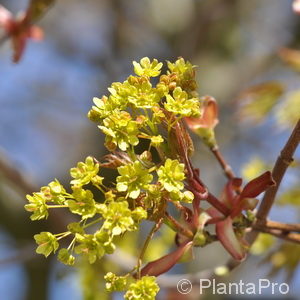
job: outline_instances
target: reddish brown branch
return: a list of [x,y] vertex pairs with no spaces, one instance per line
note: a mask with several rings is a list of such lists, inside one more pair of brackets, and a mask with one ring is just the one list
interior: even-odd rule
[[232,179],[236,177],[235,176],[234,172],[233,172],[231,167],[226,161],[222,154],[219,150],[219,148],[215,147],[216,148],[211,148],[212,153],[213,153],[223,170],[225,174],[228,179]]
[[193,232],[183,226],[167,212],[166,211],[165,215],[167,219],[177,230],[177,231],[181,233],[187,237],[192,239],[194,235]]
[[267,222],[263,225],[261,225],[257,224],[253,225],[253,228],[258,230],[263,229],[271,229],[280,230],[284,232],[299,232],[300,234],[300,224],[289,224],[273,221],[265,221]]
[[283,177],[288,167],[293,160],[293,156],[299,144],[300,138],[300,119],[299,119],[289,139],[280,154],[276,162],[272,172],[272,176],[276,184],[275,186],[269,188],[266,192],[263,198],[257,213],[257,224],[264,224],[273,204],[279,187]]
[[213,195],[210,193],[209,193],[207,198],[207,202],[209,203],[219,211],[226,216],[230,214],[230,210],[228,209],[226,205],[225,205],[221,202]]
[[300,244],[300,234],[296,233],[285,232],[280,230],[274,229],[265,228],[261,227],[262,228],[255,227],[254,230],[256,230],[256,231],[270,234],[278,238],[282,239],[299,244]]

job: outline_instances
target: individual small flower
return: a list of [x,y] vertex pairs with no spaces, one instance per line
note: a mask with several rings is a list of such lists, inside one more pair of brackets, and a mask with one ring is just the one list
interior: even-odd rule
[[151,139],[151,145],[155,146],[159,146],[160,144],[164,142],[164,140],[162,136],[160,135],[156,135],[158,136],[152,136]]
[[66,203],[72,213],[77,214],[82,216],[82,219],[92,218],[96,213],[97,212],[96,203],[93,197],[93,193],[89,190],[84,190],[82,187],[74,186],[72,195],[74,198],[74,200],[67,200]]
[[164,64],[160,63],[155,59],[151,62],[149,58],[147,57],[145,57],[140,60],[140,64],[135,61],[133,61],[134,68],[134,72],[139,76],[142,76],[155,77],[159,75],[161,71],[160,71],[163,65]]
[[184,185],[183,180],[185,179],[184,168],[184,164],[179,163],[179,160],[174,160],[168,159],[165,161],[165,165],[160,167],[157,171],[158,177],[159,177],[159,181],[164,187],[168,192],[178,192],[184,188]]
[[85,161],[86,162],[79,162],[75,168],[71,168],[70,173],[71,177],[75,178],[69,182],[74,185],[82,186],[88,184],[92,181],[97,181],[97,183],[101,184],[103,179],[104,178],[97,175],[99,171],[99,164],[95,163],[94,159],[90,156],[88,156]]
[[67,226],[67,228],[71,233],[75,234],[77,233],[81,234],[84,234],[84,230],[80,223],[78,222],[71,222],[73,223],[69,223]]
[[126,192],[127,190],[127,195],[131,198],[135,199],[139,196],[142,189],[147,189],[148,185],[152,182],[153,176],[149,173],[148,169],[145,169],[139,161],[134,162],[134,163],[119,167],[118,171],[120,175],[116,178],[117,183],[116,187],[119,192]]
[[75,261],[75,257],[71,254],[70,253],[67,248],[63,248],[61,249],[60,249],[58,253],[58,257],[57,257],[59,261],[66,265],[74,265]]
[[49,232],[42,232],[39,234],[34,235],[34,238],[37,244],[39,245],[36,250],[37,253],[45,255],[45,257],[48,257],[52,252],[55,253],[59,246],[57,239],[54,235]]
[[138,223],[142,220],[147,218],[147,211],[141,207],[136,207],[131,213],[132,219],[137,223]]
[[155,88],[152,88],[152,85],[150,81],[144,77],[140,78],[130,76],[126,82],[124,83],[128,88],[128,102],[134,106],[136,108],[151,108],[158,103],[163,95],[162,93]]
[[30,216],[31,220],[34,220],[47,219],[48,215],[48,211],[44,195],[42,195],[44,194],[39,192],[37,193],[33,193],[33,196],[29,195],[26,195],[26,197],[29,202],[29,204],[27,204],[23,207],[29,212],[31,212],[34,213]]
[[[163,81],[167,82],[169,87],[172,91],[176,86],[179,86],[190,94],[196,94],[195,89],[196,91],[197,85],[195,79],[195,69],[194,71],[195,66],[193,66],[190,62],[186,61],[182,58],[178,58],[174,63],[168,62],[170,61],[167,62],[169,70],[168,74],[169,75],[165,77],[164,76]],[[163,77],[162,75],[161,78]]]
[[118,276],[111,272],[108,272],[104,277],[106,284],[105,286],[107,291],[110,292],[118,291],[122,291],[125,289],[127,282],[127,278],[124,276]]
[[170,193],[170,199],[173,201],[181,201],[187,203],[192,203],[192,202],[194,199],[194,194],[192,192],[188,191],[180,192],[182,191],[174,191]]
[[105,253],[105,251],[101,243],[96,239],[94,235],[87,234],[81,235],[77,234],[76,237],[76,241],[80,244],[75,247],[75,251],[77,254],[81,254],[87,257],[89,261],[90,265],[91,264],[95,263],[96,260],[101,258]]
[[52,204],[56,204],[61,205],[59,204],[64,204],[65,199],[66,191],[64,188],[56,178],[55,181],[50,182],[48,185],[41,188],[40,193],[45,200],[46,202],[50,202]]
[[182,75],[188,72],[193,72],[193,71],[195,67],[190,62],[186,61],[181,57],[180,57],[173,63],[172,64],[169,60],[167,63],[168,67],[170,71],[170,72],[175,73],[182,74]]
[[201,137],[206,144],[210,147],[216,146],[216,143],[214,131],[215,126],[219,123],[218,116],[218,107],[215,99],[209,96],[201,97],[203,110],[200,117],[185,117],[185,121],[190,130],[191,130]]
[[182,90],[181,87],[176,87],[174,91],[173,92],[173,98],[170,94],[166,95],[166,101],[164,104],[165,109],[173,113],[182,117],[186,117],[191,116],[196,117],[200,115],[200,103],[198,98],[189,98],[187,92]]
[[107,205],[107,209],[102,211],[102,215],[105,220],[102,227],[113,235],[119,235],[127,231],[132,231],[137,229],[136,223],[147,216],[146,212],[139,209],[132,212],[128,207],[128,201],[122,201],[120,202],[112,202]]
[[157,294],[159,290],[159,287],[154,276],[144,276],[139,280],[138,280],[130,285],[129,288],[124,297],[124,299],[129,300],[142,300],[140,299],[147,300],[155,300]]
[[111,254],[115,251],[116,247],[114,243],[113,242],[113,236],[111,236],[109,232],[105,231],[103,227],[101,227],[100,230],[96,231],[94,234],[94,236],[99,243],[102,244],[103,247],[105,251],[105,253],[110,254]]
[[129,113],[124,111],[118,112],[120,113],[115,113],[103,120],[103,126],[98,126],[103,132],[106,136],[105,139],[105,143],[106,147],[110,150],[115,150],[117,145],[122,151],[126,151],[130,145],[135,146],[139,143],[138,135],[139,133],[139,127],[136,121],[132,120],[132,119]]

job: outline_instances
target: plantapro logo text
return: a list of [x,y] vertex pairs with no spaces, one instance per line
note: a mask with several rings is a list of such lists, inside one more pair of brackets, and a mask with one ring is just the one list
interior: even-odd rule
[[209,288],[212,294],[221,295],[260,295],[266,293],[271,293],[272,295],[279,294],[285,295],[289,293],[289,285],[286,283],[282,283],[272,282],[268,279],[259,279],[256,283],[252,282],[245,283],[242,279],[238,282],[227,283],[221,282],[216,282],[215,278],[214,280],[206,279],[200,279],[200,294],[204,294],[206,289],[207,291]]

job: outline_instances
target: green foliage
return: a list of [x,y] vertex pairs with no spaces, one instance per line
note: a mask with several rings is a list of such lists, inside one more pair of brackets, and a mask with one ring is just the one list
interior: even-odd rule
[[242,176],[247,180],[251,180],[256,177],[264,171],[268,169],[268,167],[261,158],[257,157],[252,157],[247,163],[242,166]]
[[274,250],[269,254],[265,260],[265,262],[270,262],[272,266],[270,273],[270,275],[274,276],[283,269],[286,272],[287,280],[290,280],[299,265],[300,261],[300,245],[298,244],[287,242],[283,242]]
[[285,192],[281,194],[279,198],[276,202],[276,204],[281,205],[288,205],[299,206],[300,204],[300,192],[299,185],[295,185]]
[[300,90],[296,90],[291,92],[290,92],[285,100],[282,104],[277,110],[275,115],[277,120],[280,127],[285,128],[289,128],[295,126],[295,125],[299,119],[300,111]]
[[283,85],[279,82],[271,81],[254,86],[244,91],[240,97],[240,104],[241,102],[240,112],[241,118],[245,118],[253,121],[254,122],[260,122],[264,120],[268,114],[278,102],[279,98],[283,95],[284,89]]
[[265,253],[266,252],[274,245],[275,239],[272,235],[264,233],[260,233],[258,237],[254,243],[251,247],[250,252],[255,255],[260,255]]

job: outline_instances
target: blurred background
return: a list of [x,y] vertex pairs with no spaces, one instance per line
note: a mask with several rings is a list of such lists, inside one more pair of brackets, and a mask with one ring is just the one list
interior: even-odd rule
[[[200,95],[210,94],[216,98],[220,107],[220,123],[216,130],[221,149],[237,174],[249,180],[259,171],[271,168],[291,131],[295,116],[300,116],[299,72],[285,62],[287,56],[279,50],[285,47],[297,49],[300,45],[300,17],[292,13],[292,1],[272,0],[241,1],[237,0],[101,0],[65,0],[56,2],[38,22],[45,32],[45,40],[39,43],[29,42],[20,64],[12,64],[11,59],[12,53],[9,41],[1,44],[0,49],[0,289],[0,299],[16,300],[65,299],[106,299],[102,292],[104,283],[96,270],[84,265],[80,272],[57,263],[55,258],[46,259],[35,254],[34,234],[49,229],[59,231],[69,219],[68,215],[56,215],[45,222],[32,222],[24,208],[26,194],[35,191],[55,178],[64,183],[70,182],[69,169],[88,155],[99,157],[105,154],[102,133],[85,117],[92,104],[92,97],[108,94],[107,87],[114,81],[123,81],[132,71],[132,61],[147,56],[161,61],[177,59],[180,55],[197,66],[197,78]],[[252,257],[222,282],[242,279],[246,282],[257,282],[257,278],[267,278],[271,271],[275,277],[270,280],[280,283],[290,279],[290,296],[296,299],[300,292],[299,247],[282,248],[282,244],[271,241],[267,237],[258,245],[255,253],[265,255]],[[200,167],[204,181],[216,195],[220,193],[225,182],[220,169],[207,149],[195,139],[194,164]],[[197,272],[218,266],[226,262],[228,256],[219,244],[214,244],[196,251],[196,262],[176,267],[171,273]],[[282,200],[272,209],[271,219],[284,222],[299,222],[299,209],[294,204],[298,189],[290,201]],[[281,193],[287,197],[299,184],[299,169],[291,168],[283,183]],[[6,0],[0,3],[15,14],[27,8],[27,1]],[[160,245],[165,241],[166,245],[174,241],[162,236],[153,251],[168,252]],[[109,268],[114,268],[109,261],[104,261],[98,268],[102,273]],[[161,290],[161,300],[169,297],[166,290]],[[187,299],[178,294],[169,299]],[[291,101],[299,104],[288,110]],[[299,150],[296,155],[296,165],[300,157]],[[263,253],[268,246],[272,247],[267,253]],[[93,289],[99,289],[99,294],[93,293]],[[140,239],[131,237],[138,244]],[[272,295],[269,289],[265,295]],[[296,204],[300,206],[300,196]]]

